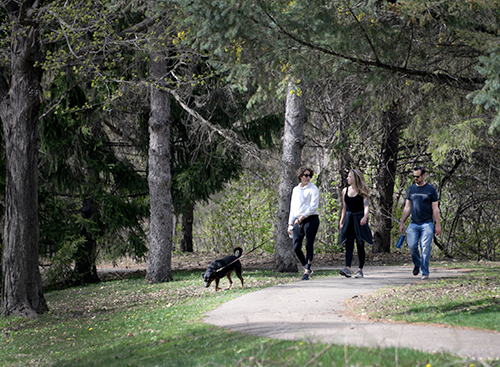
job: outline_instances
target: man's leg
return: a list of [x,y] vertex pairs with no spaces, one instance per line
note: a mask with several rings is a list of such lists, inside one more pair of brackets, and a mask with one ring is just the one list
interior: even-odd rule
[[421,238],[422,254],[422,258],[421,271],[422,275],[429,275],[429,268],[431,253],[432,242],[434,231],[434,227],[433,223],[426,223],[421,225]]
[[420,226],[414,223],[410,223],[407,229],[407,242],[409,250],[411,254],[412,260],[415,267],[421,267],[421,258],[419,248]]

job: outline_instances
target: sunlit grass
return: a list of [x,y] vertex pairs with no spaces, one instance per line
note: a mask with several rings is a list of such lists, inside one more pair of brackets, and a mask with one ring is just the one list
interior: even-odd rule
[[[246,287],[240,289],[238,280],[230,291],[214,292],[212,288],[204,288],[199,272],[175,272],[175,282],[150,285],[143,278],[123,280],[48,292],[46,296],[51,311],[35,320],[15,318],[0,319],[0,366],[6,366],[232,366],[394,366],[396,361],[398,366],[469,366],[472,362],[442,354],[421,353],[413,350],[398,348],[362,348],[314,343],[307,341],[284,341],[248,336],[203,323],[203,315],[221,304],[246,293],[265,287],[298,280],[301,274],[280,274],[269,271],[247,270],[244,274]],[[314,276],[333,276],[331,272],[319,270]],[[228,286],[225,279],[221,285]]]
[[489,330],[500,331],[500,263],[467,263],[460,264],[460,268],[466,268],[471,270],[467,274],[457,277],[436,279],[404,286],[386,288],[372,294],[360,297],[356,302],[357,312],[367,314],[373,318],[391,319],[396,321],[434,323],[459,327],[465,327]]

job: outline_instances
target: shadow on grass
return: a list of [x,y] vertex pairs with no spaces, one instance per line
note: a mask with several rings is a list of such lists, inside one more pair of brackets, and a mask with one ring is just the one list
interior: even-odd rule
[[473,301],[449,302],[444,305],[428,306],[416,306],[398,314],[405,317],[410,322],[417,321],[427,323],[442,323],[461,326],[460,320],[467,317],[469,326],[485,330],[500,331],[500,304],[497,297],[484,297]]
[[363,348],[294,341],[272,340],[247,336],[242,334],[214,327],[200,322],[185,325],[184,331],[175,333],[175,338],[169,337],[167,333],[149,338],[142,335],[134,335],[110,341],[109,345],[101,345],[79,353],[77,357],[68,358],[62,357],[52,365],[61,367],[134,366],[188,367],[205,366],[233,367],[238,366],[258,366],[267,367],[286,366],[290,367],[301,366],[400,366],[472,366],[472,364],[447,355],[422,353],[414,350],[390,348],[383,349],[375,348]]

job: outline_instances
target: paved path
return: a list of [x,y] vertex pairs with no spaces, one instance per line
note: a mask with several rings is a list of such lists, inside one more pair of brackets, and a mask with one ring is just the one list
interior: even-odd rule
[[[246,294],[222,305],[205,316],[207,323],[243,333],[271,338],[292,340],[297,339],[349,345],[375,347],[406,347],[428,352],[448,352],[458,356],[479,359],[500,359],[500,333],[421,325],[356,320],[343,315],[346,300],[358,295],[369,293],[383,287],[421,282],[420,277],[412,276],[412,267],[364,267],[365,279],[358,279],[335,276],[329,278],[300,281],[268,288]],[[461,275],[459,270],[444,270],[431,268],[431,279]]]

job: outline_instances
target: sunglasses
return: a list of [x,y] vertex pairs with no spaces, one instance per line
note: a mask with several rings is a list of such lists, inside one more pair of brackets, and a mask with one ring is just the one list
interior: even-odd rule
[[312,174],[308,175],[310,174],[305,174],[302,176],[307,177],[313,178],[312,177],[314,176]]
[[420,175],[413,175],[413,178],[419,178],[422,176]]

